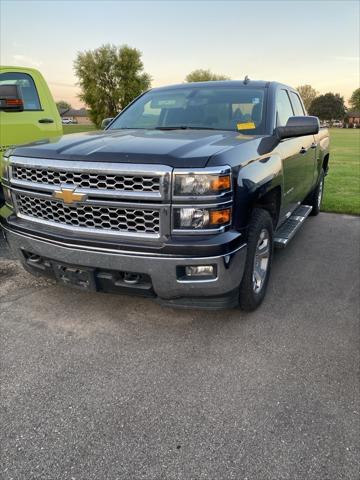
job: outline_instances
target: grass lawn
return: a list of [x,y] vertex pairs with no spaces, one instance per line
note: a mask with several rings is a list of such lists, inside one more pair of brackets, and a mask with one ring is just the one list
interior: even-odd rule
[[78,133],[82,132],[91,131],[96,129],[94,125],[83,125],[75,124],[71,124],[69,125],[63,125],[63,130],[64,134]]
[[[360,129],[334,129],[330,130],[331,141],[330,152],[329,173],[326,178],[324,198],[322,207],[322,211],[341,213],[355,214],[360,215]],[[95,130],[95,126],[83,125],[63,125],[64,130],[64,134]]]
[[334,129],[330,129],[330,150],[329,173],[325,181],[325,186],[324,197],[322,207],[322,211],[341,213],[355,214],[360,215],[360,129]]

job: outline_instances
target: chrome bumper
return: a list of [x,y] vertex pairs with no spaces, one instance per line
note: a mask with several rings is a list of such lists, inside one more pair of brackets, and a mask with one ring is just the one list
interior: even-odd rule
[[[61,263],[77,266],[105,269],[113,271],[140,272],[150,276],[155,294],[162,299],[167,300],[186,297],[209,297],[225,295],[235,290],[239,285],[244,271],[246,256],[246,243],[227,255],[208,257],[178,257],[161,255],[157,256],[137,253],[121,252],[105,249],[93,249],[83,246],[64,244],[57,242],[46,241],[34,235],[24,235],[5,228],[5,235],[10,247],[20,260],[25,263],[24,251]],[[209,264],[216,265],[217,276],[210,280],[184,280],[177,278],[178,267],[189,265],[207,265]]]

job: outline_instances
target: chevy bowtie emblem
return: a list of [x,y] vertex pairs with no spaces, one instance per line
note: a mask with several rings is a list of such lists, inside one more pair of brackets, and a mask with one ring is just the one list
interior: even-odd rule
[[61,187],[60,191],[59,189],[54,191],[52,196],[56,199],[61,200],[66,204],[72,204],[86,200],[87,196],[86,194],[82,193],[76,193],[74,188]]

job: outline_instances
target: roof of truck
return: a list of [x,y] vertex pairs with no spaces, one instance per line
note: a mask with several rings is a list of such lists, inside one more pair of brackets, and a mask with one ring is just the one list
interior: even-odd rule
[[32,72],[36,71],[37,73],[38,71],[38,69],[34,68],[19,66],[5,66],[1,65],[0,67],[0,71],[3,70],[19,71]]
[[277,82],[272,81],[256,80],[252,80],[250,79],[246,81],[242,80],[226,80],[216,81],[194,82],[189,82],[178,84],[164,86],[160,87],[156,87],[151,90],[159,90],[173,88],[179,89],[184,88],[188,88],[189,86],[193,88],[200,88],[212,86],[224,87],[229,86],[238,87],[261,88],[266,88],[270,86],[281,85],[287,88],[292,88]]
[[150,89],[150,91],[154,91],[169,90],[174,88],[178,89],[185,88],[200,88],[212,86],[217,87],[232,87],[263,88],[268,88],[272,87],[273,89],[280,88],[284,88],[295,91],[296,89],[290,86],[283,83],[271,81],[263,80],[246,80],[248,81],[240,80],[212,80],[207,82],[190,82],[178,83],[174,85],[166,85],[162,87],[155,87]]

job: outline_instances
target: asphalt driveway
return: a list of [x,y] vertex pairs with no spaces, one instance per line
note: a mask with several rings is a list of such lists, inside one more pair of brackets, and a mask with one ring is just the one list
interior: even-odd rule
[[16,261],[0,258],[1,394],[1,479],[90,480],[186,479],[237,480],[358,480],[360,444],[359,395],[359,218],[323,213],[308,220],[287,249],[276,253],[272,278],[266,300],[258,311],[249,315],[236,310],[220,312],[183,311],[161,308],[151,300],[100,294],[92,295],[70,290],[32,277],[21,270]]

